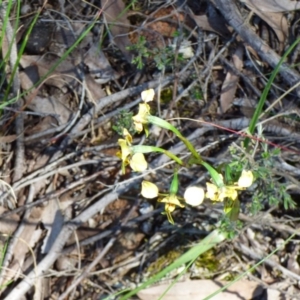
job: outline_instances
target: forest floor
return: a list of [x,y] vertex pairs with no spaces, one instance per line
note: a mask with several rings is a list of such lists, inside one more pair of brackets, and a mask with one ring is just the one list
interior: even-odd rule
[[[204,159],[219,171],[243,165],[257,173],[253,187],[240,194],[237,216],[231,224],[232,237],[197,258],[164,299],[203,299],[216,289],[215,282],[231,281],[245,272],[245,276],[230,289],[231,299],[300,299],[299,232],[300,123],[299,96],[300,68],[299,64],[300,44],[296,44],[286,57],[273,80],[269,80],[284,54],[299,37],[299,14],[297,1],[235,1],[231,0],[175,1],[50,1],[43,3],[39,1],[18,1],[9,7],[10,0],[1,7],[2,35],[0,145],[0,224],[2,256],[1,265],[1,299],[118,299],[117,292],[132,289],[166,267],[220,225],[226,211],[225,203],[206,200],[199,206],[178,208],[172,213],[174,224],[169,223],[162,204],[141,196],[142,179],[157,183],[161,192],[167,193],[175,168],[180,178],[179,195],[190,185],[204,186],[211,179],[203,166],[179,167],[167,156],[159,153],[145,154],[149,167],[142,175],[134,172],[127,166],[122,175],[118,141],[126,127],[133,136],[133,144],[153,145],[170,151],[185,160],[187,153],[179,139],[168,131],[149,124],[149,136],[134,131],[131,118],[138,110],[142,91],[154,88],[156,97],[150,105],[152,114],[170,122],[191,142]],[[158,299],[180,273],[180,269],[166,276],[152,287],[141,291],[130,299]],[[248,129],[264,92],[266,96],[253,135]],[[245,271],[263,258],[263,263],[250,272]],[[244,148],[245,135],[250,136],[250,146]],[[293,201],[295,208],[288,206]]]

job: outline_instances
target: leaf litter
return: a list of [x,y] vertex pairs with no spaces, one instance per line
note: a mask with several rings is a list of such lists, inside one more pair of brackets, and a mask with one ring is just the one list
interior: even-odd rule
[[[209,232],[210,224],[222,216],[221,208],[205,205],[197,210],[177,211],[175,227],[168,225],[159,208],[139,197],[139,179],[135,179],[135,185],[128,184],[130,175],[120,176],[120,162],[116,159],[117,135],[110,129],[123,107],[135,108],[140,93],[146,85],[161,88],[160,110],[169,114],[203,120],[239,131],[248,126],[254,108],[265,85],[262,74],[269,74],[293,36],[290,29],[297,33],[298,1],[243,1],[239,4],[229,0],[227,5],[238,5],[245,21],[245,29],[242,36],[229,21],[225,10],[220,9],[219,1],[204,1],[199,8],[192,0],[182,5],[170,5],[162,1],[151,2],[137,1],[133,7],[120,0],[100,2],[102,15],[93,28],[70,54],[63,59],[64,53],[74,44],[100,10],[100,5],[79,1],[55,3],[51,0],[44,8],[29,41],[34,45],[40,40],[35,36],[46,23],[52,24],[48,40],[37,50],[28,46],[21,58],[19,73],[21,92],[30,90],[22,96],[24,103],[15,110],[13,106],[6,106],[1,116],[0,158],[1,176],[1,242],[8,245],[2,269],[1,284],[14,280],[2,290],[3,299],[21,299],[25,294],[34,299],[66,298],[74,284],[73,299],[92,298],[109,295],[146,279],[147,268],[162,255],[197,242]],[[186,279],[171,288],[172,298],[192,297],[191,293],[199,289],[194,297],[205,297],[212,291],[214,283],[244,272],[249,264],[257,260],[258,255],[266,256],[296,227],[296,211],[285,211],[279,208],[270,213],[263,212],[259,219],[252,217],[244,218],[251,230],[241,232],[235,241],[223,245],[216,249],[215,260],[221,260],[216,269],[210,271],[205,265],[192,267],[194,281]],[[254,290],[261,292],[263,286],[272,299],[298,299],[299,290],[295,281],[299,273],[297,239],[273,256],[275,261],[268,261],[245,281],[241,291],[241,282],[221,294],[222,299],[233,299],[238,294],[245,299],[254,299]],[[291,86],[292,81],[284,71],[275,81],[268,99],[268,105],[273,105],[273,114],[283,116],[270,120],[265,117],[265,136],[294,150],[299,149],[299,121],[290,122],[288,117],[298,111],[297,94],[292,92],[276,104],[278,97]],[[206,156],[217,162],[229,160],[228,152],[219,152],[235,137],[212,126],[181,121],[185,132]],[[299,181],[299,161],[286,151],[273,170],[289,170],[281,177],[291,186]],[[138,71],[131,61],[138,53],[131,46],[139,41],[140,36],[145,37],[145,46],[150,55],[141,58],[144,68]],[[162,282],[138,294],[140,299],[157,299],[169,285]],[[25,141],[16,147],[15,140],[19,138],[12,121],[19,114],[23,115]],[[18,172],[13,162],[23,150],[24,174],[15,182],[13,174]],[[158,169],[156,173],[146,175],[160,181],[162,190],[167,186],[167,169]],[[185,175],[185,186],[202,174],[198,168]],[[268,47],[257,48],[256,41],[273,49],[267,61],[260,53]],[[166,57],[164,70],[158,69],[154,58],[159,55]],[[181,145],[162,139],[176,154],[182,151]],[[167,164],[166,157],[154,157],[153,166]],[[193,47],[181,61],[175,58],[185,53],[182,49]],[[165,101],[168,88],[177,96]],[[8,52],[7,41],[3,40],[2,55]],[[247,34],[255,34],[256,39],[243,40]],[[37,6],[28,4],[29,11],[36,13]],[[296,65],[292,78],[300,79]],[[8,80],[10,71],[8,65],[5,71]],[[294,60],[299,56],[298,49],[293,55]],[[21,33],[15,43],[23,41]],[[26,15],[22,24],[27,26]],[[52,73],[47,73],[57,64]],[[6,86],[2,83],[2,94]],[[77,284],[75,278],[81,278]]]

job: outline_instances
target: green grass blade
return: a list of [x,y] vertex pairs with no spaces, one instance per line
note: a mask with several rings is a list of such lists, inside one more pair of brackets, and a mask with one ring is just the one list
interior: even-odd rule
[[215,296],[221,292],[225,290],[229,287],[236,282],[237,282],[247,275],[248,274],[252,272],[267,259],[268,259],[279,250],[282,249],[283,245],[286,245],[289,242],[297,235],[294,232],[288,239],[284,241],[284,244],[279,246],[279,247],[274,250],[268,255],[257,263],[251,267],[243,273],[237,277],[232,281],[227,284],[218,290],[202,300],[207,300],[211,299]]
[[176,260],[170,265],[160,272],[152,277],[147,281],[132,291],[120,298],[120,300],[125,300],[129,298],[148,286],[149,286],[157,281],[173,270],[187,263],[196,259],[200,255],[212,248],[226,239],[227,234],[219,231],[220,230],[215,230],[212,232],[198,244],[189,250]]
[[[19,65],[21,57],[24,51],[26,44],[24,40],[18,53],[17,59],[14,66],[11,66],[12,70],[9,82],[5,92],[4,98],[3,100],[5,104],[7,101],[8,96],[10,92],[11,87],[13,84],[14,78],[16,75]],[[8,54],[10,54],[13,46],[18,28],[20,16],[20,6],[21,8],[20,0],[18,0],[17,3],[17,10],[16,20],[14,28],[13,35],[9,49]],[[34,21],[30,28],[30,31],[27,36],[29,35],[33,27],[36,22],[39,15],[39,13],[37,13],[34,19]]]
[[[25,91],[21,94],[18,97],[22,97],[27,94],[40,84],[56,69],[58,65],[64,61],[68,56],[78,45],[91,30],[97,21],[99,16],[96,16],[94,20],[92,22],[88,27],[80,36],[74,43],[62,56],[49,70],[38,82],[29,89]],[[0,109],[2,109],[8,105],[9,105],[17,101],[17,96],[13,98],[0,105]]]
[[[9,1],[7,5],[3,22],[1,30],[0,41],[0,46],[2,50],[3,41],[5,37],[7,26],[7,25],[9,21],[10,12],[12,7],[12,1]],[[9,60],[9,55],[10,51],[8,50],[7,54],[2,59],[0,63],[1,76],[0,83],[0,88],[2,87],[5,81],[5,72],[1,71],[3,70],[5,65]],[[0,8],[3,9],[4,9],[3,4],[2,6],[2,1],[0,1]],[[10,47],[11,49],[11,45],[9,45]],[[2,98],[1,101],[3,101]]]
[[[249,130],[250,134],[253,134],[257,123],[260,116],[267,97],[273,82],[280,69],[286,58],[291,52],[298,44],[300,42],[300,38],[298,38],[287,50],[284,54],[280,60],[278,64],[272,73],[269,80],[268,81],[266,87],[265,87],[261,96],[257,107],[252,118],[249,126]],[[250,139],[247,137],[244,142],[244,145],[247,149]]]

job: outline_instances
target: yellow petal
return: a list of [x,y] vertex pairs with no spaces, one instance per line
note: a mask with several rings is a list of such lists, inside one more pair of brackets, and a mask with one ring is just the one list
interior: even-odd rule
[[223,201],[226,198],[231,198],[229,199],[233,200],[237,199],[238,194],[237,191],[237,187],[230,187],[227,186],[220,188],[219,199],[219,201]]
[[241,175],[238,181],[238,186],[244,188],[250,187],[252,185],[254,178],[253,173],[250,171],[243,170]]
[[190,186],[185,190],[184,197],[186,203],[192,206],[197,206],[201,204],[203,202],[205,194],[203,188],[195,186]]
[[132,117],[133,121],[135,122],[139,122],[145,124],[148,122],[147,119],[147,117],[150,113],[150,108],[148,104],[144,103],[140,103],[139,106],[139,110],[138,114]]
[[174,204],[166,203],[165,206],[165,211],[171,213],[169,212],[173,212],[175,210],[176,206]]
[[131,154],[131,150],[127,143],[127,141],[123,139],[119,139],[118,142],[118,143],[121,148],[121,158],[124,163],[126,161],[128,156]]
[[159,192],[158,188],[154,183],[147,181],[143,180],[145,181],[142,181],[142,187],[141,192],[142,196],[148,199],[152,199],[157,197]]
[[132,137],[126,128],[124,128],[123,131],[123,135],[126,141],[130,146],[132,142]]
[[144,155],[141,153],[135,153],[130,161],[130,165],[132,169],[136,172],[142,172],[146,170],[147,168],[147,161],[145,159]]
[[143,124],[142,123],[134,122],[134,126],[136,131],[140,133],[141,132],[143,131]]
[[160,202],[167,203],[171,205],[175,205],[176,207],[176,205],[182,207],[183,207],[185,206],[181,203],[180,202],[177,197],[176,195],[172,194],[170,195],[169,195],[161,200],[160,201]]
[[141,93],[141,97],[144,102],[146,103],[152,101],[154,98],[155,93],[154,89],[150,89],[146,90]]
[[168,210],[166,210],[166,214],[169,222],[170,223],[173,225],[174,225],[174,221],[171,214]]
[[141,103],[140,105],[139,103],[139,110],[138,114],[132,117],[136,131],[141,132],[143,129],[143,124],[147,124],[148,123],[148,119],[147,119],[150,114],[150,109],[149,105],[145,103]]
[[206,183],[207,189],[206,197],[213,201],[221,201],[223,200],[219,200],[219,188],[215,185],[211,183],[208,182]]

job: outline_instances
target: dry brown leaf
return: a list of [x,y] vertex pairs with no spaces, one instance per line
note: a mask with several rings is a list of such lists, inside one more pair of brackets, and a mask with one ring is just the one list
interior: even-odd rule
[[[179,282],[172,286],[172,288],[164,295],[163,300],[180,300],[184,299],[193,300],[198,300],[203,299],[218,290],[229,282],[224,282],[209,280],[192,280],[194,281]],[[246,280],[240,280],[229,287],[227,290],[220,293],[213,297],[213,300],[242,300],[251,299],[258,296],[262,294],[263,288],[258,283]],[[171,284],[163,284],[158,286],[148,288],[138,293],[138,297],[142,300],[149,300],[158,299],[166,290]]]
[[[61,89],[65,86],[69,84],[70,86],[74,81],[77,73],[76,70],[76,66],[72,63],[70,58],[68,58],[63,61],[59,63],[59,64],[55,70],[51,75],[51,76],[46,79],[46,83]],[[36,66],[38,70],[39,79],[46,75],[54,64],[58,62],[59,57],[51,55],[47,56],[46,55],[42,56],[36,55],[23,55],[20,61],[22,67],[24,68]]]
[[101,0],[102,7],[104,16],[109,27],[110,32],[114,39],[114,41],[125,57],[128,62],[132,62],[132,53],[125,48],[131,45],[131,43],[129,39],[128,34],[130,28],[130,24],[127,18],[127,14],[124,2],[121,0]]
[[[173,38],[175,34],[178,29],[180,23],[185,23],[185,14],[179,11],[173,6],[169,6],[165,7],[163,6],[154,12],[151,16],[151,22],[145,24],[142,30],[138,31],[140,32],[135,31],[130,34],[130,38],[133,44],[138,43],[139,37],[144,36],[148,43],[148,47],[153,48],[165,48],[169,43],[169,38]],[[168,38],[167,40],[164,38]]]
[[17,202],[17,198],[12,187],[9,184],[9,183],[4,180],[0,179],[0,194],[1,200],[0,205],[12,209],[16,208],[15,207]]
[[263,0],[265,1],[257,0],[239,0],[244,3],[248,6],[255,7],[259,10],[265,12],[282,12],[293,11],[299,9],[300,9],[300,3],[299,1],[287,0]]
[[95,103],[100,99],[106,96],[106,94],[99,84],[96,81],[91,75],[86,75],[85,78],[86,87],[87,91],[88,98],[90,102]]
[[0,136],[0,144],[2,143],[6,144],[7,143],[11,143],[16,140],[17,136],[15,135],[9,135],[5,136]]
[[[26,102],[26,106],[33,111],[39,113],[47,115],[45,116],[50,116],[58,122],[59,126],[65,124],[69,121],[72,111],[66,106],[67,100],[67,95],[60,93],[59,96],[55,96],[43,97],[38,95],[38,89],[33,89],[29,94],[25,96]],[[37,68],[27,67],[24,72],[20,72],[20,80],[22,89],[26,90],[32,87],[36,81],[32,78],[36,77],[35,70]],[[46,130],[51,127],[51,123],[48,119],[46,124],[47,126]]]
[[166,20],[155,21],[150,23],[151,24],[147,24],[147,29],[150,29],[149,35],[152,31],[160,34],[160,36],[169,37],[169,38],[173,37],[178,27],[179,22],[184,22],[184,14],[176,11],[174,6],[169,6],[167,7],[163,7],[156,11],[154,15],[153,16],[154,20],[159,19],[165,18],[168,16],[175,23],[171,23]]
[[[225,113],[231,106],[234,100],[235,95],[238,83],[239,77],[235,75],[231,70],[227,72],[226,77],[223,83],[222,88],[222,93],[220,99],[220,109],[219,113]],[[238,47],[233,55],[233,63],[237,70],[241,71],[243,67],[243,47]]]
[[284,43],[289,33],[289,28],[287,20],[283,13],[263,12],[255,11],[256,14],[262,19],[273,29],[276,34],[279,41],[281,50],[283,49]]
[[273,289],[267,289],[267,299],[277,300],[281,300],[286,299],[281,292],[280,294],[280,291]]
[[[47,230],[47,234],[43,242],[41,252],[44,254],[49,252],[52,246],[60,232],[63,226],[65,221],[69,219],[72,214],[73,210],[71,204],[73,204],[74,200],[72,197],[72,191],[64,194],[60,197],[49,202],[44,208],[41,220]],[[55,191],[55,187],[52,183],[47,189],[47,193],[51,193],[51,192]],[[70,174],[66,174],[66,176],[70,176]]]
[[[104,51],[101,51],[97,45],[92,45],[86,54],[83,61],[85,65],[89,68],[89,72],[94,79],[97,84],[103,84],[109,81],[118,77],[118,75],[111,66],[109,62],[103,52]],[[95,98],[98,99],[100,98]]]
[[[207,16],[205,15],[198,15],[192,14],[194,13],[190,11],[190,17],[195,21],[199,28],[203,30],[208,31],[214,32],[221,35],[221,36],[228,37],[228,36],[230,33],[230,32],[226,26],[226,23],[219,19],[209,20]],[[215,22],[214,26],[212,26],[210,25],[214,22]]]
[[[10,214],[9,216],[2,219],[0,219],[0,232],[3,234],[11,235],[15,230],[17,227],[19,223],[20,218],[19,215],[15,214]],[[1,215],[6,212],[7,212],[7,209],[2,206],[0,206],[0,215]]]
[[[68,49],[73,45],[80,36],[85,29],[85,25],[84,22],[73,22],[69,20],[69,27],[63,26],[59,26],[59,23],[54,33],[53,40],[49,47],[49,51],[58,55],[58,56],[62,56],[66,51]],[[71,57],[76,60],[81,60],[81,54],[85,53],[88,45],[92,44],[93,40],[93,35],[90,31],[83,39],[80,43],[70,54]]]
[[288,270],[292,271],[294,273],[299,275],[300,273],[300,267],[298,261],[298,257],[300,245],[296,245],[294,250],[293,252],[289,254],[289,256],[288,260],[287,265]]
[[[25,131],[25,135],[28,136],[41,132],[45,131],[56,126],[58,122],[56,122],[55,118],[54,118],[50,116],[46,116],[46,117],[40,119],[38,123],[34,126],[31,128],[26,128]],[[50,134],[49,135],[45,135],[44,138],[49,138],[53,135]]]
[[66,101],[63,100],[67,98],[67,96],[63,95],[61,95],[61,97],[56,96],[58,97],[53,96],[43,97],[37,96],[33,99],[30,102],[27,106],[29,108],[33,111],[38,113],[45,114],[52,116],[57,120],[59,125],[61,125],[65,124],[70,120],[72,113],[72,111],[65,105]]
[[250,1],[246,1],[246,4],[250,10],[251,10],[269,25],[274,31],[275,32],[280,43],[281,49],[282,51],[285,40],[288,36],[289,31],[288,24],[287,20],[283,13],[279,12],[277,12],[267,11],[263,9],[263,5],[252,5],[251,0]]

